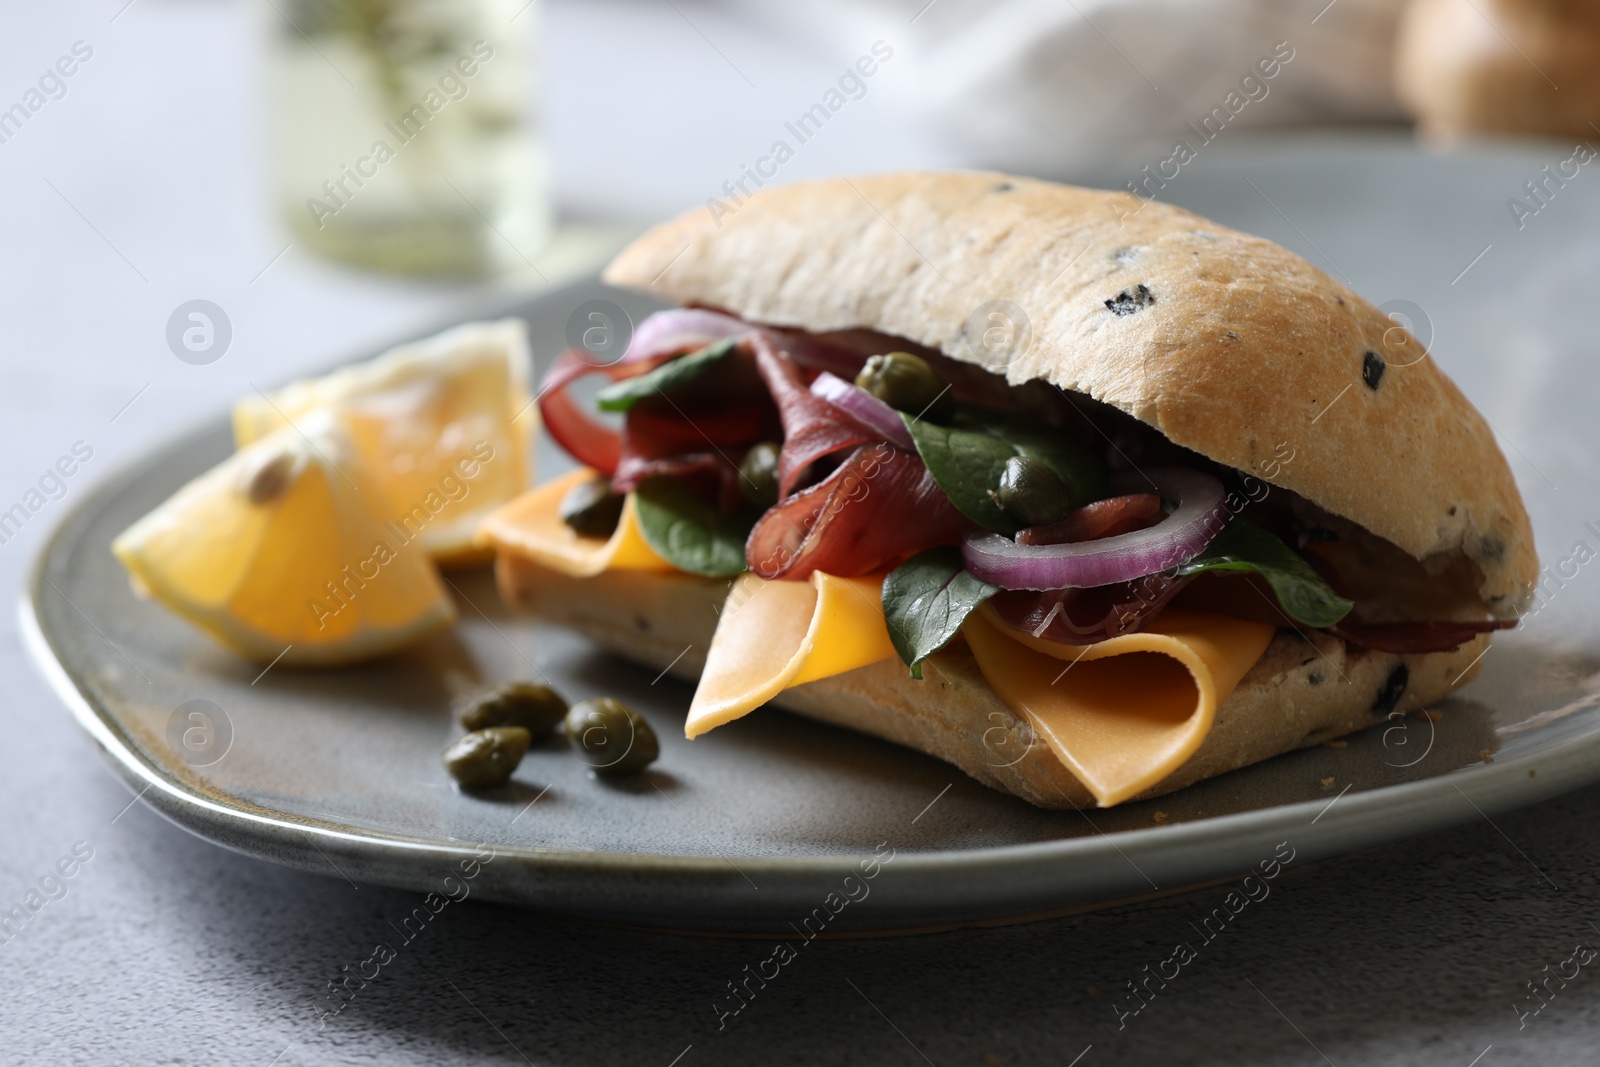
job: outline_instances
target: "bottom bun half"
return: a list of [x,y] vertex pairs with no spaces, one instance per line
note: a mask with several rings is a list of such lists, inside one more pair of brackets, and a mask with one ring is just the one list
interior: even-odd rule
[[[1385,721],[1392,711],[1422,708],[1475,677],[1489,635],[1483,635],[1452,652],[1402,655],[1360,649],[1326,633],[1282,631],[1218,710],[1212,730],[1191,760],[1136,799],[1154,797],[1297,748],[1317,744]],[[923,681],[913,680],[895,658],[783,691],[772,704],[808,717],[882,738],[945,760],[985,784],[1045,808],[1092,808],[1096,800],[1033,730],[995,694],[960,640],[925,662]],[[699,678],[730,582],[687,575],[616,571],[581,579],[568,577],[510,552],[501,552],[496,563],[497,586],[508,605],[585,635],[605,649],[688,680]]]

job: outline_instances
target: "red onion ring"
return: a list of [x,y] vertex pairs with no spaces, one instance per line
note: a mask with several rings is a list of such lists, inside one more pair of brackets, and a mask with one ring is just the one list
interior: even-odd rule
[[675,308],[654,313],[644,319],[634,331],[627,350],[618,363],[630,363],[699,349],[724,338],[752,332],[756,327],[732,316],[706,309],[690,308]]
[[1149,528],[1091,541],[1058,545],[1024,546],[998,533],[970,534],[962,544],[962,557],[967,570],[979,579],[1005,589],[1042,590],[1095,587],[1127,581],[1174,567],[1200,553],[1227,521],[1224,486],[1213,476],[1184,467],[1150,468],[1143,472],[1164,498],[1177,500],[1177,508],[1162,522]]
[[865,362],[866,357],[823,337],[816,337],[794,329],[764,328],[760,331],[768,336],[796,363],[810,369],[830,372],[847,380],[853,379]]
[[575,351],[569,350],[557,358],[545,375],[536,398],[545,429],[561,448],[580,462],[608,476],[614,474],[621,456],[621,435],[616,431],[590,418],[584,410],[568,393],[567,387],[573,382],[592,373],[603,373],[615,377],[611,369],[590,364]]
[[703,308],[673,308],[654,313],[640,322],[624,355],[617,363],[631,363],[699,349],[724,338],[756,333],[763,335],[797,363],[811,368],[835,372],[843,376],[853,376],[867,357],[799,330],[756,325],[725,313]]
[[914,442],[899,412],[869,392],[824,370],[811,384],[810,392],[843,412],[893,445],[905,451],[915,452]]

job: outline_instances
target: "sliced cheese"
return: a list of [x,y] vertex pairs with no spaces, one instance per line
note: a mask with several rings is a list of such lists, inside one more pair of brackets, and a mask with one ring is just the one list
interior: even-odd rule
[[[962,631],[987,682],[1012,710],[1025,717],[1054,753],[1105,807],[1117,804],[1158,783],[1189,759],[1208,735],[1218,709],[1269,646],[1275,631],[1271,626],[1215,614],[1168,607],[1143,631],[1085,646],[1063,645],[997,625],[984,608],[970,616]],[[685,736],[692,738],[749,713],[790,687],[840,674],[895,656],[881,609],[882,577],[844,578],[817,572],[809,582],[767,581],[747,573],[736,580],[726,600],[686,722]],[[650,547],[640,532],[634,498],[628,495],[617,530],[606,540],[578,536],[559,518],[559,504],[572,487],[597,475],[582,468],[528,492],[488,516],[479,529],[479,540],[520,554],[570,577],[592,577],[610,569],[665,573],[677,570]]]
[[1039,736],[1105,808],[1121,802],[1162,781],[1191,757],[1211,730],[1216,711],[1269,646],[1276,630],[1268,625],[1215,614],[1168,607],[1145,630],[1081,647],[1048,641],[995,624],[986,607],[970,616],[962,630],[987,682],[1012,710],[1027,718]]
[[894,656],[881,607],[882,576],[846,579],[816,571],[809,582],[767,581],[747,573],[737,579],[724,605],[700,681],[689,710],[685,733],[690,739],[749,713],[787,688],[853,670]]
[[609,570],[671,572],[677,569],[656,553],[645,540],[639,526],[634,495],[628,495],[617,528],[609,539],[578,536],[561,518],[558,509],[563,498],[575,486],[598,476],[594,471],[583,468],[527,492],[488,515],[478,529],[477,542],[515,551],[542,565],[570,577],[587,578]]

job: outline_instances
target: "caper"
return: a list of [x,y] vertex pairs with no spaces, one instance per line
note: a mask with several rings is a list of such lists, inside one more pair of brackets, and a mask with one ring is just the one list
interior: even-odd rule
[[996,493],[996,499],[1002,508],[1027,526],[1043,525],[1060,521],[1073,508],[1069,490],[1058,474],[1044,461],[1021,455],[1006,460]]
[[567,737],[582,753],[593,770],[605,776],[638,773],[659,756],[659,742],[647,721],[617,700],[610,698],[597,698],[580,702],[572,707],[565,718],[564,729]]
[[527,731],[531,741],[539,741],[549,736],[568,711],[567,702],[551,687],[531,682],[512,682],[498,687],[473,699],[460,713],[459,721],[463,728],[474,731],[497,727],[519,727]]
[[489,789],[505,784],[519,764],[531,741],[529,730],[515,726],[501,726],[473,731],[460,739],[443,752],[443,762],[450,775],[464,787],[471,789]]
[[780,446],[771,442],[762,442],[750,447],[740,465],[740,489],[748,502],[764,510],[776,505],[779,498],[778,465]]
[[910,353],[893,352],[870,357],[855,379],[855,384],[895,409],[913,414],[922,414],[939,400],[945,388],[926,361]]
[[608,480],[601,476],[591,480],[580,483],[567,492],[560,503],[558,511],[561,518],[579,536],[609,538],[619,525],[625,497],[613,491]]

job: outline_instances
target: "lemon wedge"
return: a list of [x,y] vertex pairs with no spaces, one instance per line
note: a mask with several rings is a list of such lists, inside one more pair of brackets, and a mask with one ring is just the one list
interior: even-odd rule
[[527,488],[531,441],[537,418],[528,385],[531,363],[525,325],[518,319],[460,326],[428,339],[398,347],[375,359],[239,401],[233,411],[235,442],[241,449],[318,409],[335,412],[376,484],[381,518],[401,528],[438,562],[451,565],[488,558],[488,550],[473,547],[473,536],[480,519]]
[[346,431],[330,412],[323,412],[271,433],[194,480],[115,539],[111,550],[129,572],[136,591],[148,595],[234,649],[256,661],[309,665],[341,665],[390,652],[454,621],[454,607],[420,541],[384,519],[370,505],[368,487],[378,484]]

